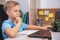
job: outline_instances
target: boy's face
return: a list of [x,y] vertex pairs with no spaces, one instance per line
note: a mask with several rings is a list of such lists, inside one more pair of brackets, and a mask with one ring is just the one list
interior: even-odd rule
[[15,18],[20,16],[20,11],[19,13],[20,7],[21,6],[17,5],[13,7],[12,7],[8,14],[8,16],[12,17],[14,20]]

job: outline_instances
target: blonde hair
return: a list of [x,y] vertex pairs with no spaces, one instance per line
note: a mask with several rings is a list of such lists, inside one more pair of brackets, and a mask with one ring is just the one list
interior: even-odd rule
[[4,11],[9,10],[11,10],[11,8],[17,5],[19,5],[19,3],[15,1],[7,1],[4,5]]

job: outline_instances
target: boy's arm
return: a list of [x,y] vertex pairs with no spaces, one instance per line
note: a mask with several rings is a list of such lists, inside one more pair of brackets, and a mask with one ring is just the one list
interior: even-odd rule
[[14,28],[7,28],[5,31],[5,32],[9,37],[13,37],[17,35],[15,34],[17,34],[19,29],[22,22],[21,19],[15,26]]
[[50,30],[48,29],[53,27],[51,25],[41,26],[29,25],[28,25],[27,29],[39,30]]

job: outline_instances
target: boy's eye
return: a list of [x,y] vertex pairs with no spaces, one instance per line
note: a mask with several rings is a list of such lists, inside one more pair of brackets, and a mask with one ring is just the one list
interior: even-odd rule
[[17,12],[17,10],[14,10],[14,12]]
[[19,10],[15,10],[14,12],[19,12]]

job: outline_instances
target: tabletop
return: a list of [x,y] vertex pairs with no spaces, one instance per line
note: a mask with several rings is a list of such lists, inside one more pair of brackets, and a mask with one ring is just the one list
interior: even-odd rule
[[[47,38],[43,39],[44,38],[33,38],[26,36],[37,31],[39,30],[27,30],[20,32],[15,36],[17,37],[12,38],[8,38],[4,40],[49,40]],[[51,30],[52,40],[60,40],[60,32],[52,32]]]

